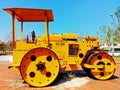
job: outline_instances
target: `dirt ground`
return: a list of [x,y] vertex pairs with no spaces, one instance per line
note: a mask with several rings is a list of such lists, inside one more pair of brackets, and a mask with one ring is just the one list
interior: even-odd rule
[[120,75],[120,64],[118,64],[118,67],[113,77],[109,80],[104,81],[96,80],[90,78],[82,71],[75,77],[71,80],[64,80],[66,79],[62,80],[63,79],[56,81],[53,85],[45,87],[39,88],[31,87],[27,84],[22,82],[24,81],[22,79],[19,72],[14,72],[10,69],[8,69],[8,66],[12,64],[9,62],[0,62],[0,90],[120,90],[120,77],[119,79]]

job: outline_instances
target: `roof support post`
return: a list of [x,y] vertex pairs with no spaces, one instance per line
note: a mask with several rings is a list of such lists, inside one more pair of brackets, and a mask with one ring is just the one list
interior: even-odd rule
[[12,14],[12,41],[13,49],[17,48],[16,47],[16,37],[15,32],[16,34],[15,22],[15,15],[13,11]]
[[49,33],[49,23],[47,19],[45,21],[46,35],[46,38],[48,45],[47,47],[50,48],[50,44]]
[[21,22],[21,26],[20,35],[20,39],[22,42],[23,38],[23,22]]

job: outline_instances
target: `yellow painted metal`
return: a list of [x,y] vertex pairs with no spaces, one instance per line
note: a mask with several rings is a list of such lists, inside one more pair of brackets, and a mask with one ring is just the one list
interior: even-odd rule
[[[65,67],[64,70],[73,70],[71,69],[69,64],[74,64],[79,68],[80,65],[88,49],[89,49],[93,47],[99,47],[98,40],[94,41],[86,41],[83,37],[83,40],[78,40],[78,38],[77,34],[60,34],[62,35],[55,34],[51,34],[49,35],[50,39],[50,44],[51,44],[50,46],[52,51],[54,51],[59,58],[60,60],[60,64],[61,68],[64,67]],[[46,35],[42,35],[41,39],[40,37],[39,39],[37,35],[37,38],[34,43],[30,42],[22,41],[23,42],[19,41],[16,41],[16,47],[13,52],[13,61],[12,66],[20,66],[21,61],[25,54],[26,53],[30,50],[34,48],[41,47],[47,47],[48,45],[46,38]],[[78,51],[76,55],[69,55],[69,47],[70,43],[72,45],[76,44],[80,47],[78,47]],[[79,56],[80,53],[84,54],[83,55],[83,56],[81,59]],[[76,39],[76,41],[75,41],[72,39]]]
[[[103,60],[98,60],[96,56],[91,57],[90,62],[88,59],[88,62],[83,62],[87,60],[86,58],[87,54],[91,54],[93,53],[88,53],[90,49],[91,51],[95,49],[99,51],[99,43],[97,35],[93,37],[87,36],[79,38],[77,34],[64,34],[66,33],[60,34],[49,34],[49,22],[54,20],[53,19],[52,10],[33,9],[23,8],[11,8],[9,9],[5,9],[8,13],[12,15],[12,32],[13,38],[12,36],[13,44],[13,58],[12,67],[13,65],[15,71],[20,70],[22,76],[25,81],[30,85],[39,87],[40,86],[44,86],[48,85],[53,82],[56,78],[60,70],[61,71],[74,70],[78,70],[81,64],[84,68],[87,68],[90,72],[90,74],[94,77],[98,79],[104,80],[109,78],[114,74],[115,70],[117,67],[113,59],[107,54],[101,54],[101,51],[100,54]],[[36,21],[45,22],[45,26],[46,34],[41,36],[37,35],[36,34],[35,41],[33,41],[32,42],[32,37],[28,38],[31,39],[31,40],[26,40],[26,38],[23,38],[23,21],[34,22]],[[21,22],[20,39],[21,40],[16,40],[15,22],[15,18],[16,19]],[[33,13],[31,15],[31,12],[35,12]],[[51,61],[50,57],[51,58],[53,59]],[[48,60],[46,59],[49,58]]]
[[46,34],[46,38],[48,46],[46,47],[50,48],[50,44],[49,35],[49,23],[47,19],[47,15],[45,21]]
[[30,51],[26,54],[21,62],[20,71],[22,76],[26,82],[33,86],[40,87],[40,86],[44,86],[48,85],[54,81],[58,75],[59,71],[59,62],[57,57],[55,53],[50,50],[46,48],[36,48]]
[[[42,57],[38,57],[36,61],[29,64],[28,68],[27,69],[26,74],[28,75],[25,80],[31,85],[34,86],[44,86],[48,85],[54,81],[55,77],[57,77],[59,69],[59,64],[57,60],[53,60],[51,63],[47,61],[46,60],[46,56],[40,56]],[[51,77],[47,77],[44,73],[42,75],[42,71],[37,70],[36,64],[38,64],[40,59],[41,60],[42,60],[43,63],[44,61],[47,71],[51,72],[52,76],[51,74]],[[35,73],[36,74],[34,78],[31,78],[29,75],[31,71]]]
[[119,67],[117,65],[113,65],[115,64],[110,62],[111,63],[110,67],[109,65],[96,65],[98,64],[90,65],[85,63],[84,66],[84,67],[92,69],[95,69],[93,70],[97,72],[99,67],[100,70],[101,69],[107,68],[104,70],[109,71],[113,71],[113,67],[115,69]]
[[[105,59],[101,61],[103,62],[106,64],[104,65],[97,65],[100,61],[96,60],[96,62],[94,62],[93,66],[96,65],[96,66],[94,69],[91,69],[91,72],[94,77],[101,80],[105,80],[110,78],[114,73],[115,70],[117,66],[116,67],[115,63],[111,62],[110,61],[109,59]],[[100,74],[101,72],[105,74],[103,76]],[[98,66],[103,66],[103,68],[101,68],[97,67]],[[107,65],[109,63],[112,65]],[[103,70],[100,70],[101,69]]]
[[84,67],[88,68],[90,70],[90,74],[97,79],[104,80],[108,79],[112,76],[113,76],[114,73],[116,68],[117,68],[117,64],[116,66],[115,63],[111,56],[110,56],[106,53],[101,53],[103,54],[99,53],[94,53],[96,54],[93,53],[88,60],[87,64],[84,64]]

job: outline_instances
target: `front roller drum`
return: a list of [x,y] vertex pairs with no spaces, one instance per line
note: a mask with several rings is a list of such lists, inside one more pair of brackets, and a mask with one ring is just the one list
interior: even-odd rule
[[23,57],[23,58],[21,62],[20,68],[20,72],[22,77],[25,81],[26,82],[30,85],[32,86],[39,87],[46,86],[50,84],[55,80],[58,75],[59,71],[59,63],[57,55],[52,51],[46,48],[36,48],[31,50]]
[[91,76],[97,79],[102,80],[106,80],[110,78],[114,75],[115,70],[117,67],[115,63],[113,58],[109,55],[107,53],[95,52],[90,55],[89,56],[87,60],[86,59],[86,64],[84,64],[85,69],[89,76],[91,77]]

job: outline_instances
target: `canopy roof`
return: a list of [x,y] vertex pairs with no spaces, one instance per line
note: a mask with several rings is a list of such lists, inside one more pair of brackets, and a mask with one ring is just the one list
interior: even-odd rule
[[15,15],[15,17],[18,21],[23,22],[44,22],[47,18],[47,21],[53,21],[53,15],[52,10],[43,9],[39,9],[27,8],[4,8],[6,9],[2,9],[4,10],[8,13],[12,15]]

